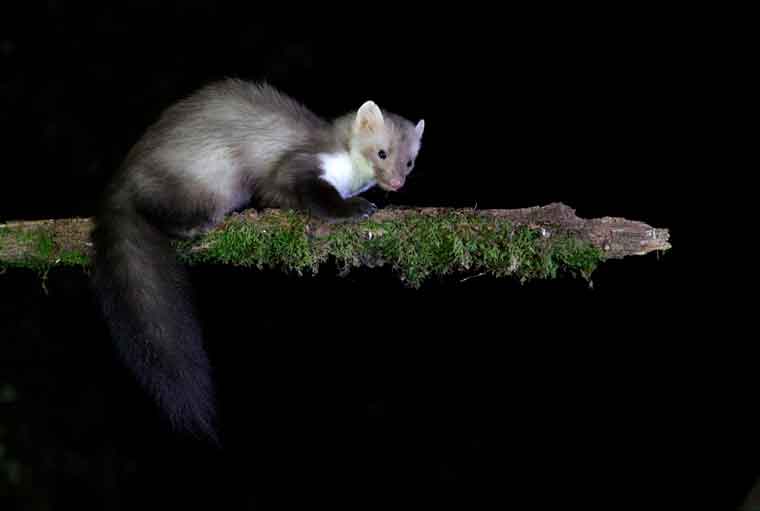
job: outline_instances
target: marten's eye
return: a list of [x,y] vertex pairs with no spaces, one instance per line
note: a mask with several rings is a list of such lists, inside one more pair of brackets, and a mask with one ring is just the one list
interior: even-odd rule
[[412,168],[411,167],[413,163],[413,161],[411,160],[409,160],[406,165],[408,168]]
[[381,149],[378,153],[378,157],[381,159],[385,159],[387,158],[387,154],[386,151],[382,150]]

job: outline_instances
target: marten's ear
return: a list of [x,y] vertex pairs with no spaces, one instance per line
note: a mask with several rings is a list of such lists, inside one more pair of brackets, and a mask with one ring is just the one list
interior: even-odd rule
[[420,138],[421,140],[424,130],[425,126],[425,122],[423,118],[422,120],[420,120],[416,126],[415,130],[417,134],[418,138]]
[[380,108],[372,101],[367,101],[358,110],[354,124],[354,133],[367,133],[371,134],[378,133],[384,125],[384,120]]

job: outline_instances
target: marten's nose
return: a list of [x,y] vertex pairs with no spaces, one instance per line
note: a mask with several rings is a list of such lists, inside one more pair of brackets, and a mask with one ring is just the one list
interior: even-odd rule
[[404,182],[401,178],[395,177],[397,178],[392,178],[389,183],[393,188],[397,189],[403,186]]

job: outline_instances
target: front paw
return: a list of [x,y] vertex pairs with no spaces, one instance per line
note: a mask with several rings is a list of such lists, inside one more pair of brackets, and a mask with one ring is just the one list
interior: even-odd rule
[[350,218],[368,218],[378,210],[377,206],[371,202],[361,197],[355,197],[347,200],[349,215]]

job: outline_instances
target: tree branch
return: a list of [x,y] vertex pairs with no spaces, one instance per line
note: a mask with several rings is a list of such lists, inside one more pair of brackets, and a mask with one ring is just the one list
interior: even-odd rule
[[[641,222],[617,218],[581,219],[567,206],[556,202],[547,206],[508,210],[461,210],[442,208],[385,208],[366,221],[350,223],[328,223],[290,211],[268,210],[258,212],[250,210],[229,216],[224,223],[199,238],[177,243],[178,256],[187,263],[216,263],[279,268],[301,272],[306,269],[315,270],[331,257],[345,270],[355,266],[392,265],[406,281],[415,286],[431,275],[455,272],[516,276],[521,279],[553,277],[564,271],[588,277],[603,260],[669,250],[669,230],[653,228]],[[69,219],[11,222],[0,225],[0,266],[32,268],[44,272],[58,265],[88,266],[93,252],[89,237],[92,226],[91,219]]]

